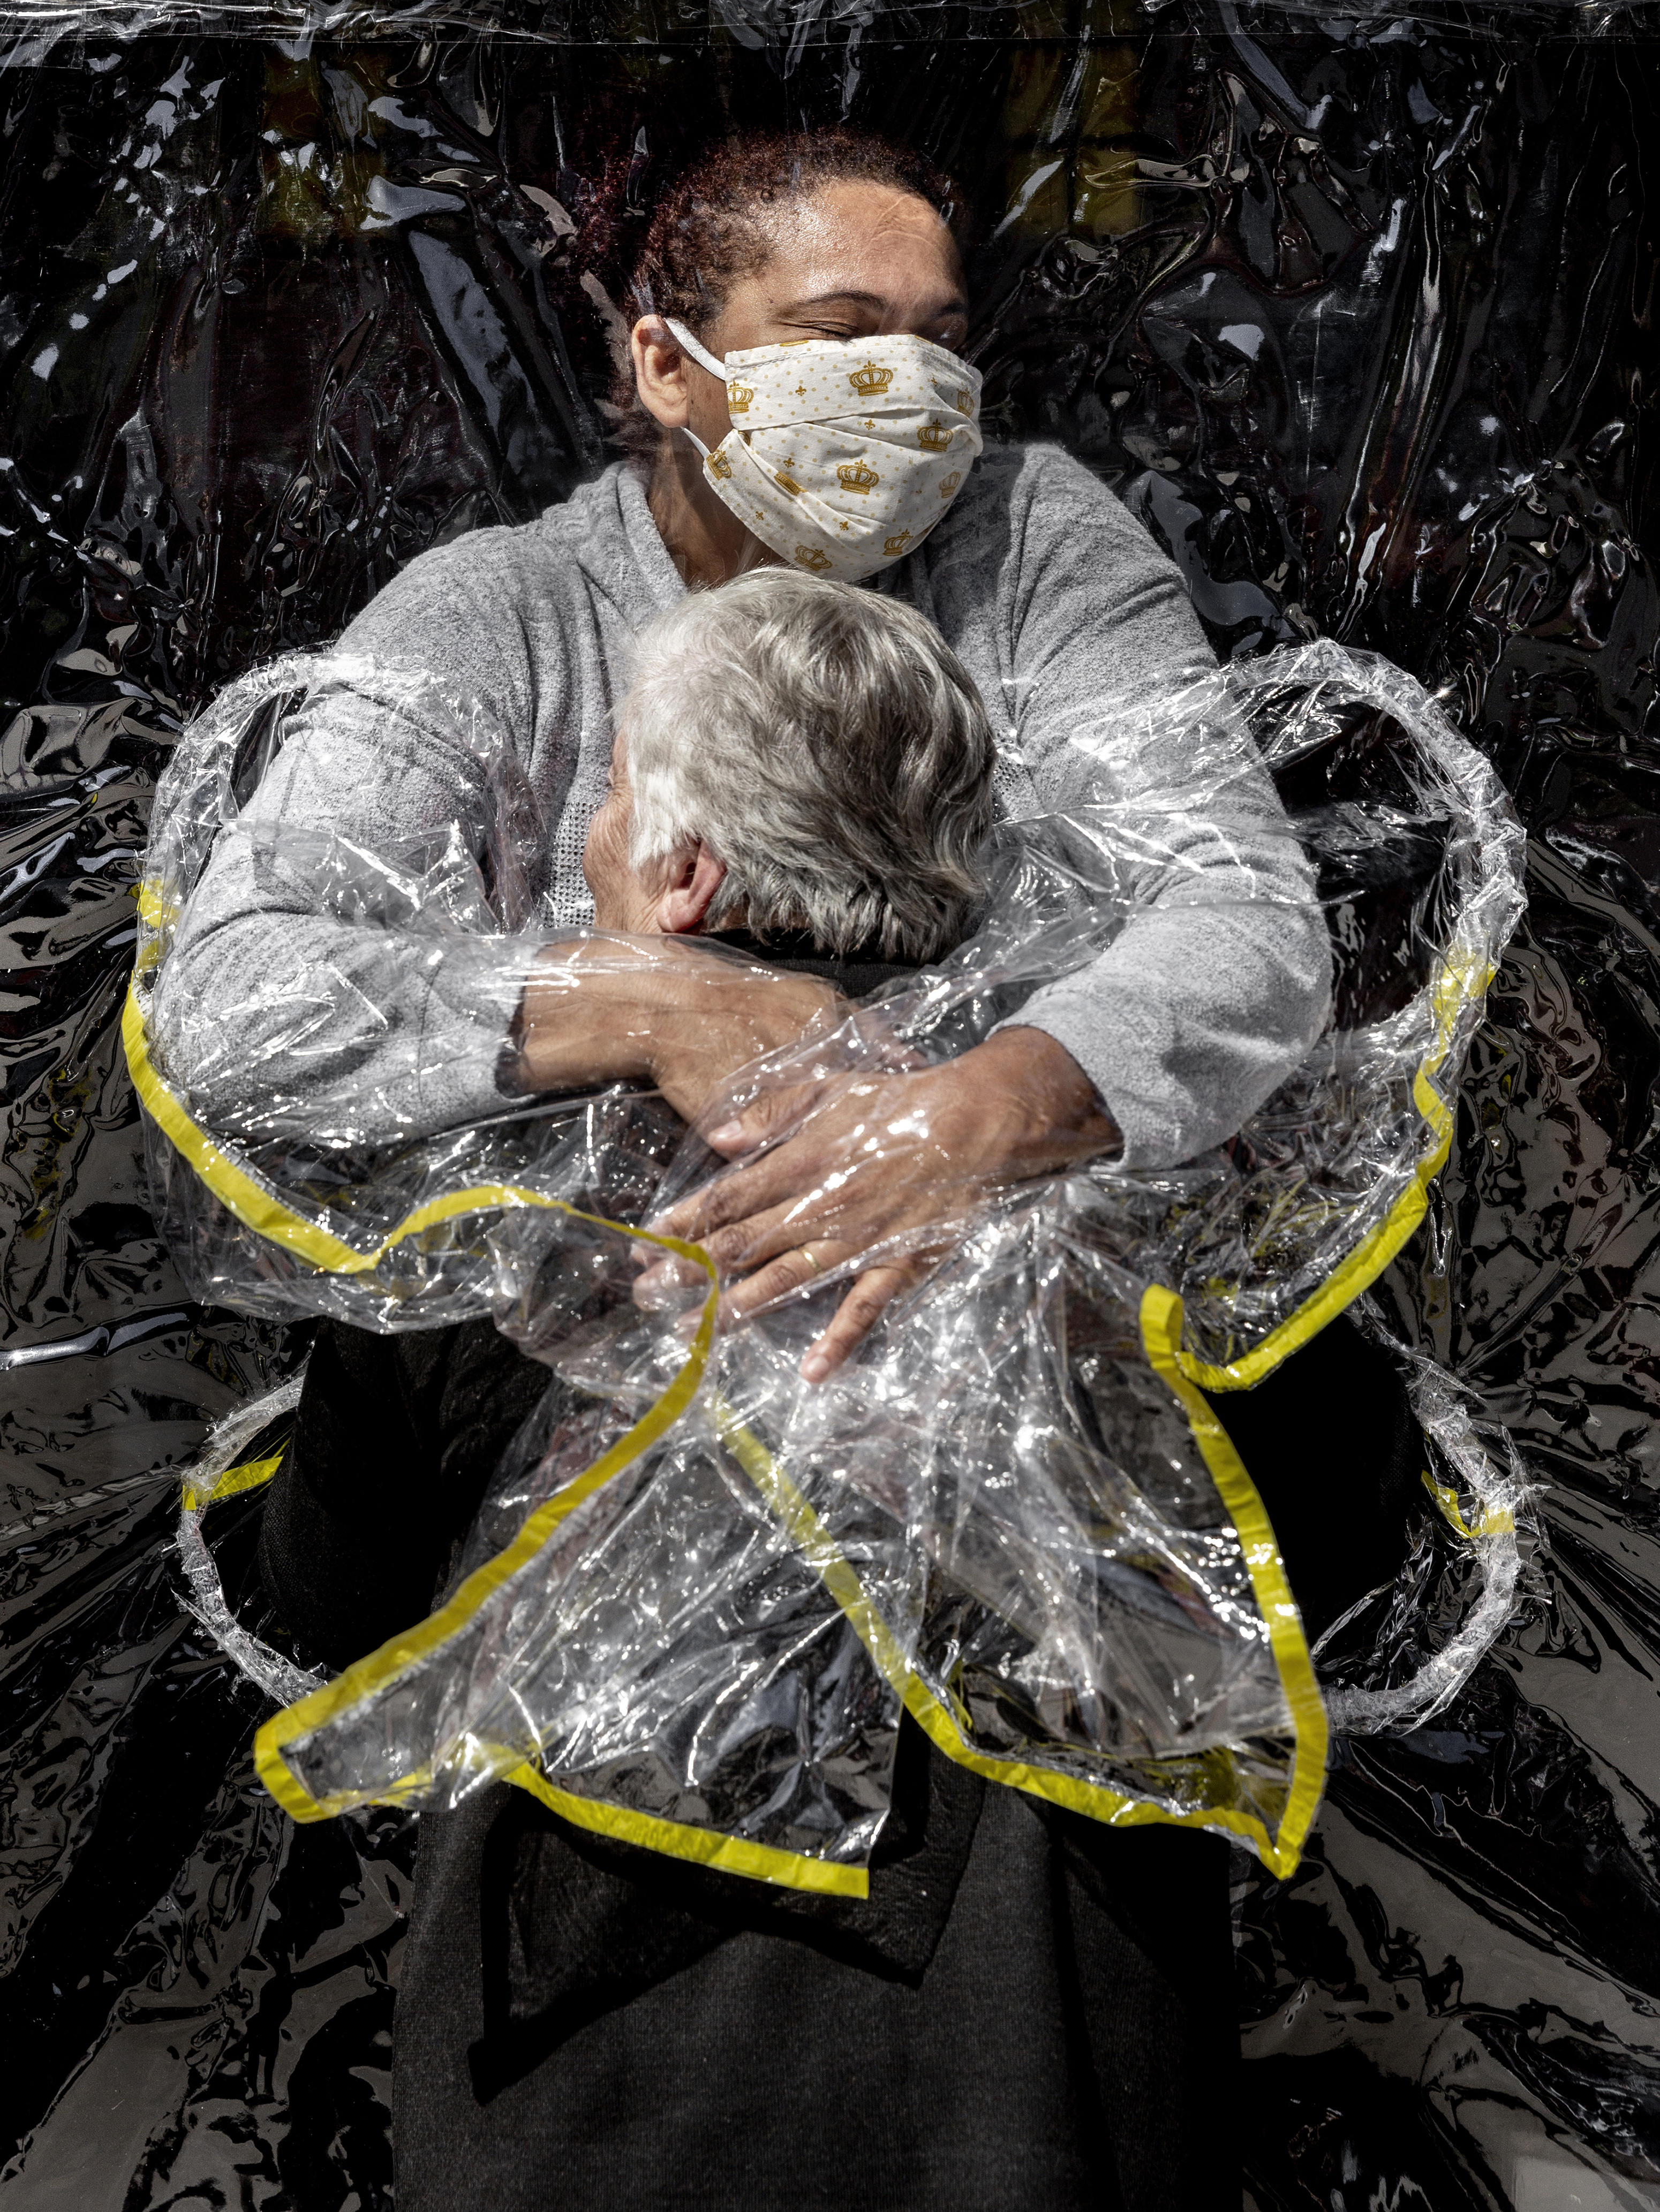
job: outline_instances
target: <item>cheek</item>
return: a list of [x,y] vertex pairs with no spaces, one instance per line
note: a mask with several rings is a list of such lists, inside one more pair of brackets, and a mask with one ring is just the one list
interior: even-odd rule
[[608,800],[592,820],[585,843],[582,865],[583,873],[591,890],[597,890],[601,883],[614,875],[619,856],[620,840],[616,818],[617,811],[612,801]]
[[584,848],[583,872],[594,902],[596,917],[602,927],[627,929],[636,926],[634,919],[638,904],[638,888],[629,854],[631,810],[625,798],[612,794],[592,820]]
[[712,453],[722,443],[733,427],[727,403],[725,385],[717,383],[712,375],[700,378],[690,398],[689,426],[699,439]]

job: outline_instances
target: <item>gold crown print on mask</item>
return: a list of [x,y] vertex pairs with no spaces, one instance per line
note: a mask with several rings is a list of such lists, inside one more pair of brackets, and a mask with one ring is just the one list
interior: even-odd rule
[[979,374],[945,348],[909,334],[854,341],[798,341],[734,352],[722,361],[708,351],[682,324],[664,319],[682,349],[726,386],[733,428],[713,453],[703,447],[705,477],[717,495],[761,541],[791,563],[848,581],[867,576],[906,556],[940,520],[981,451]]

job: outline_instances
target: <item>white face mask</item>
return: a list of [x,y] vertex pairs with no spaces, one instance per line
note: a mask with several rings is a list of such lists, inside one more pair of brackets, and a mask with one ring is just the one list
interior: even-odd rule
[[907,334],[858,341],[805,340],[738,351],[720,361],[679,323],[665,318],[668,330],[689,356],[726,382],[733,428],[713,453],[687,430],[704,460],[704,476],[723,503],[769,548],[795,565],[847,581],[868,576],[908,554],[940,520],[982,447],[977,417],[981,374],[936,343]]

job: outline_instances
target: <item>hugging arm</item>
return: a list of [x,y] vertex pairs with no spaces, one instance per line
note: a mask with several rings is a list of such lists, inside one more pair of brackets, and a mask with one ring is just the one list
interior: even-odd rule
[[438,728],[385,699],[339,692],[311,702],[244,814],[219,838],[211,863],[186,907],[156,994],[152,1023],[163,1070],[213,1126],[227,1133],[353,1146],[392,1142],[494,1117],[524,1093],[583,1090],[628,1079],[655,1081],[687,1119],[745,1062],[794,1040],[836,1002],[828,988],[811,979],[709,961],[671,939],[486,933],[441,925],[442,878],[454,875],[453,825],[481,820],[487,801],[480,767]]
[[470,863],[486,869],[487,825],[520,772],[520,748],[534,726],[538,684],[522,624],[503,617],[496,532],[423,556],[389,584],[313,670],[304,699],[283,716],[282,748],[225,830],[185,905],[156,989],[152,1021],[162,1071],[213,1125],[230,1132],[377,1144],[501,1112],[496,1065],[536,945],[445,922],[444,903],[466,893]]
[[433,871],[458,878],[452,825],[481,818],[482,771],[449,730],[419,714],[392,688],[315,692],[291,719],[283,747],[242,813],[219,836],[206,871],[186,903],[156,989],[151,1022],[161,1070],[215,1128],[232,1133],[328,1143],[374,1145],[501,1112],[496,1062],[537,945],[439,927]]
[[[859,1272],[839,1311],[804,1364],[812,1378],[839,1365],[887,1301],[915,1279],[928,1249],[1000,1188],[1104,1153],[1137,1167],[1173,1164],[1225,1139],[1286,1074],[1323,1023],[1330,981],[1327,937],[1308,868],[1246,732],[1215,715],[1200,723],[1148,706],[1160,692],[1158,672],[1214,665],[1176,573],[1124,510],[1074,464],[1055,453],[1021,478],[1032,505],[1013,520],[1019,567],[1005,650],[1017,740],[1040,809],[1075,812],[1110,844],[1124,910],[1116,938],[1097,959],[1034,995],[1013,1022],[954,1060],[911,1074],[846,1078],[809,1091],[774,1091],[708,1136],[715,1149],[741,1164],[673,1209],[663,1225],[704,1241],[726,1269],[744,1276],[727,1301],[739,1316],[892,1238],[920,1250]],[[1110,605],[1098,580],[1116,580]]]
[[1287,1075],[1324,1024],[1330,993],[1330,945],[1313,878],[1249,732],[1216,694],[1213,662],[1174,574],[1147,543],[1136,585],[1142,619],[1164,651],[1136,682],[1104,696],[1091,671],[1091,640],[1102,618],[1091,604],[1091,574],[1124,564],[1107,542],[1091,556],[1089,533],[1110,540],[1137,526],[1115,501],[1078,516],[1068,546],[1037,542],[1030,576],[1023,569],[1018,653],[1031,678],[1022,688],[1020,741],[1043,808],[1077,818],[1110,848],[1124,925],[1098,958],[1034,994],[1019,1018],[1063,1046],[1091,1081],[1120,1134],[1125,1165],[1158,1169],[1191,1158],[1228,1138]]
[[[1107,787],[1139,859],[1131,920],[1098,963],[1039,994],[1012,1025],[951,1063],[911,1073],[842,1079],[808,1095],[766,1097],[709,1140],[741,1165],[674,1211],[671,1228],[709,1241],[739,1313],[889,1240],[923,1247],[1007,1183],[1123,1146],[1132,1164],[1180,1159],[1225,1135],[1291,1065],[1324,1010],[1324,933],[1268,780],[1245,756],[1223,792],[1166,720],[1136,742],[1110,700],[1153,669],[1203,659],[1203,644],[1175,574],[1108,494],[1056,454],[1045,494],[1015,520],[1018,572],[1003,646],[1037,804],[1064,808]],[[826,1012],[823,986],[696,959],[670,947],[588,946],[397,922],[398,884],[382,871],[377,912],[350,895],[353,854],[412,854],[481,814],[492,763],[514,767],[561,672],[529,654],[523,624],[491,579],[487,533],[413,564],[353,626],[342,647],[384,669],[417,652],[466,714],[431,708],[429,690],[342,680],[311,696],[246,813],[227,831],[190,903],[158,987],[153,1018],[162,1070],[222,1127],[374,1144],[498,1115],[514,1090],[576,1089],[629,1075],[654,1081],[690,1119],[745,1061],[794,1040]],[[808,1370],[839,1361],[911,1270],[909,1261],[863,1270]]]
[[[538,782],[557,790],[575,772],[575,714],[558,625],[542,622],[532,652],[526,566],[507,532],[483,532],[410,564],[355,622],[302,703],[285,718],[283,745],[240,815],[224,830],[180,917],[150,1012],[161,1071],[211,1125],[228,1134],[351,1145],[392,1143],[498,1115],[524,1091],[581,1090],[623,1079],[655,1079],[688,1115],[743,1062],[792,1039],[824,1012],[829,994],[818,983],[727,968],[690,986],[687,957],[660,940],[587,944],[575,933],[549,945],[503,894],[502,862],[536,844],[535,826],[503,818],[526,799],[524,769],[538,726],[571,756],[544,766]],[[509,933],[482,933],[476,904],[489,887]],[[470,921],[444,909],[471,894]]]

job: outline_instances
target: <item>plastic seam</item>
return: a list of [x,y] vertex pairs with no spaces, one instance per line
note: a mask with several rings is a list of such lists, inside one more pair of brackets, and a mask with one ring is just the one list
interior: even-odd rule
[[[683,1412],[702,1380],[714,1335],[718,1285],[712,1284],[691,1350],[676,1376],[651,1408],[594,1463],[528,1516],[512,1544],[474,1571],[442,1608],[356,1662],[332,1682],[267,1721],[255,1737],[255,1768],[271,1792],[297,1820],[325,1818],[367,1799],[350,1791],[316,1799],[290,1771],[282,1755],[287,1746],[316,1731],[359,1700],[373,1695],[466,1626],[495,1590],[528,1564],[568,1516],[650,1446]],[[521,1757],[479,1744],[475,1754],[495,1771],[501,1757],[510,1757],[514,1768],[524,1763]],[[399,1796],[409,1796],[417,1785],[412,1778],[397,1785]]]
[[696,1827],[560,1790],[527,1764],[508,1772],[505,1778],[527,1790],[562,1818],[581,1827],[711,1869],[810,1893],[862,1899],[868,1896],[868,1873],[864,1867],[841,1864],[735,1838],[717,1830]]
[[[526,1564],[572,1510],[643,1452],[680,1417],[701,1383],[713,1343],[719,1292],[717,1271],[702,1246],[623,1225],[513,1184],[478,1186],[412,1212],[368,1255],[355,1249],[288,1207],[203,1133],[153,1068],[135,985],[123,1014],[124,1044],[141,1103],[202,1182],[248,1226],[331,1273],[364,1273],[401,1239],[442,1219],[499,1205],[539,1206],[664,1248],[701,1266],[711,1282],[693,1346],[676,1376],[648,1413],[597,1462],[529,1516],[513,1544],[471,1575],[442,1609],[361,1659],[332,1682],[271,1717],[255,1735],[255,1771],[277,1802],[299,1823],[326,1819],[367,1802],[405,1802],[431,1784],[427,1767],[402,1777],[379,1797],[344,1791],[315,1798],[286,1763],[284,1748],[386,1685],[467,1625],[494,1590]],[[556,1790],[515,1751],[477,1741],[468,1746],[467,1767],[523,1786],[577,1825],[673,1856],[797,1888],[857,1897],[869,1893],[866,1870],[737,1838]],[[282,1454],[226,1472],[205,1495],[185,1492],[186,1510],[270,1480],[282,1462]]]
[[[897,1638],[815,1510],[775,1456],[717,1395],[708,1405],[717,1431],[793,1541],[813,1565],[891,1687],[944,1755],[984,1778],[1110,1826],[1164,1825],[1225,1829],[1256,1843],[1268,1869],[1281,1878],[1294,1871],[1323,1785],[1328,1729],[1306,1644],[1265,1509],[1231,1445],[1199,1393],[1177,1376],[1167,1342],[1156,1349],[1146,1328],[1146,1299],[1169,1300],[1178,1342],[1182,1307],[1173,1293],[1152,1289],[1143,1301],[1143,1333],[1149,1358],[1179,1397],[1205,1461],[1235,1517],[1293,1727],[1293,1775],[1284,1814],[1274,1835],[1256,1816],[1218,1805],[1177,1814],[1102,1784],[976,1750],[968,1744],[948,1706],[911,1670]],[[1207,1443],[1206,1425],[1221,1446]]]
[[637,1241],[652,1243],[712,1269],[700,1246],[611,1221],[515,1183],[475,1185],[417,1208],[369,1250],[354,1247],[287,1205],[258,1176],[204,1134],[153,1067],[134,981],[123,1012],[123,1041],[133,1083],[146,1111],[199,1178],[234,1216],[258,1234],[292,1252],[321,1271],[338,1274],[369,1273],[396,1245],[430,1228],[478,1211],[522,1206],[559,1212]]
[[[1183,1372],[1179,1358],[1183,1310],[1179,1296],[1153,1285],[1143,1294],[1139,1319],[1146,1356],[1183,1404],[1199,1449],[1233,1520],[1292,1719],[1294,1748],[1292,1786],[1274,1836],[1263,1850],[1264,1863],[1280,1879],[1294,1871],[1323,1793],[1329,1739],[1327,1718],[1298,1610],[1289,1586],[1269,1515],[1235,1447],[1195,1383]],[[1260,1825],[1243,1815],[1253,1834]]]
[[1437,1481],[1427,1469],[1421,1472],[1421,1481],[1448,1523],[1462,1540],[1471,1542],[1515,1531],[1516,1522],[1514,1511],[1505,1508],[1488,1509],[1474,1528],[1467,1523],[1455,1488]]
[[1437,1016],[1436,1038],[1415,1073],[1412,1088],[1413,1102],[1437,1142],[1417,1164],[1411,1181],[1388,1212],[1306,1301],[1239,1361],[1213,1366],[1178,1347],[1176,1357],[1182,1374],[1202,1389],[1221,1391],[1253,1387],[1309,1341],[1368,1288],[1414,1234],[1428,1207],[1427,1188],[1447,1163],[1454,1130],[1454,1112],[1435,1091],[1430,1079],[1444,1062],[1450,1045],[1453,1024],[1462,1006],[1484,993],[1495,971],[1489,963],[1480,968],[1444,969],[1432,990]]
[[285,1454],[282,1449],[270,1456],[233,1466],[203,1486],[186,1480],[181,1492],[181,1510],[187,1513],[199,1513],[210,1505],[269,1482],[280,1467]]
[[[1272,1871],[1282,1876],[1294,1869],[1323,1790],[1329,1733],[1308,1649],[1267,1511],[1240,1458],[1199,1391],[1251,1387],[1316,1334],[1377,1278],[1417,1227],[1427,1207],[1427,1188],[1449,1158],[1455,1118],[1429,1079],[1444,1060],[1458,1008],[1485,988],[1493,969],[1444,969],[1434,988],[1437,1040],[1414,1077],[1413,1102],[1438,1140],[1388,1214],[1304,1304],[1241,1361],[1218,1367],[1181,1349],[1183,1302],[1175,1292],[1152,1285],[1143,1297],[1140,1322],[1148,1357],[1182,1402],[1201,1454],[1235,1521],[1292,1720],[1293,1781],[1274,1836],[1256,1817],[1219,1808],[1178,1814],[1109,1788],[970,1750],[947,1707],[909,1669],[893,1635],[810,1504],[769,1453],[717,1400],[716,1427],[859,1633],[879,1670],[940,1750],[972,1771],[1104,1821],[1223,1826],[1256,1840]],[[478,1570],[441,1611],[356,1663],[337,1680],[265,1724],[256,1741],[256,1768],[295,1819],[318,1820],[362,1800],[352,1795],[314,1800],[281,1759],[281,1747],[311,1731],[465,1626],[496,1587],[524,1565],[569,1511],[656,1440],[693,1395],[708,1364],[718,1289],[712,1264],[699,1247],[632,1230],[511,1183],[477,1186],[416,1210],[367,1253],[295,1213],[202,1132],[158,1076],[149,1058],[136,976],[123,1015],[123,1042],[141,1103],[199,1177],[248,1227],[331,1273],[368,1273],[404,1238],[471,1211],[519,1205],[547,1207],[672,1249],[704,1266],[712,1284],[692,1353],[657,1403],[603,1458],[532,1516],[508,1549]],[[806,1888],[866,1894],[864,1873],[562,1792],[520,1760],[507,1777],[580,1824],[678,1856]],[[280,1454],[236,1486],[247,1488],[274,1473]],[[151,921],[160,902],[146,884],[139,902]],[[479,1745],[475,1750],[493,1768],[508,1753]],[[1465,1537],[1466,1529],[1455,1504],[1448,1517]],[[417,1786],[414,1776],[397,1786],[401,1797]],[[232,1495],[223,1476],[210,1496]]]

